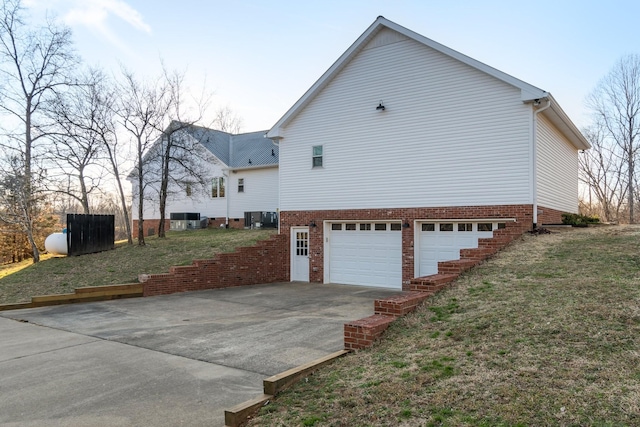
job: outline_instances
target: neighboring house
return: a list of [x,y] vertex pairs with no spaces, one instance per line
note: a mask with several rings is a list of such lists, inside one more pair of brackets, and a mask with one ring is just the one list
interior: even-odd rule
[[[264,136],[267,131],[261,131],[234,135],[224,132],[196,126],[190,126],[182,130],[182,137],[191,138],[193,148],[192,155],[197,156],[201,163],[198,168],[201,172],[198,177],[185,175],[184,170],[174,171],[169,185],[168,198],[166,209],[166,225],[169,230],[171,214],[180,217],[187,213],[196,214],[207,218],[210,226],[227,226],[237,228],[254,226],[261,220],[255,215],[246,215],[252,212],[270,212],[275,216],[277,212],[278,196],[278,146]],[[160,217],[158,192],[159,186],[156,175],[153,184],[145,188],[144,219],[145,235],[157,233]],[[137,182],[134,176],[129,175],[133,190],[133,230],[137,234],[138,213]]]
[[266,134],[280,146],[280,232],[291,235],[290,280],[368,285],[408,289],[411,278],[438,274],[438,262],[459,259],[461,249],[478,247],[478,239],[494,236],[494,230],[505,229],[521,233],[538,225],[561,222],[561,212],[578,212],[578,152],[590,146],[550,93],[526,83],[387,20],[380,16]]

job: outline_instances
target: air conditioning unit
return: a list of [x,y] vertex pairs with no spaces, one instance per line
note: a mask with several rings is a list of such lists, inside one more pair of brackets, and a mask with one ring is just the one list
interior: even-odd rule
[[183,231],[187,229],[187,221],[183,220],[170,220],[170,230],[173,231]]
[[183,231],[189,229],[196,229],[200,228],[200,213],[170,213],[170,230],[175,231]]

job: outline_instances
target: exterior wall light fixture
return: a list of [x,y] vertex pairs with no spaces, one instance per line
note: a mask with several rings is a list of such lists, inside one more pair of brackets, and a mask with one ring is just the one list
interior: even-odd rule
[[376,110],[380,111],[384,111],[386,109],[385,106],[384,106],[382,101],[381,100],[379,104],[376,108]]

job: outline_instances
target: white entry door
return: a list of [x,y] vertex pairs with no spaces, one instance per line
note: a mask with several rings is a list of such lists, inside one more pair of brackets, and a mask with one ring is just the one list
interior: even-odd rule
[[300,281],[309,282],[309,231],[308,227],[291,227],[291,269],[290,273],[291,281]]

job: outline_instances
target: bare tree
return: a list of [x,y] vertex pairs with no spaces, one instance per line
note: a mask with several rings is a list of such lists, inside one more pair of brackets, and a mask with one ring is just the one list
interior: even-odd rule
[[226,107],[222,107],[216,111],[212,126],[215,129],[232,134],[236,134],[240,133],[243,123],[242,118],[237,115],[229,106],[224,106]]
[[197,146],[199,142],[186,132],[200,121],[208,105],[210,97],[203,91],[198,99],[189,96],[184,84],[185,74],[177,71],[169,72],[164,68],[164,79],[166,83],[167,97],[167,118],[172,122],[164,129],[159,141],[158,160],[160,167],[159,206],[160,220],[158,228],[158,238],[166,237],[165,223],[167,202],[170,183],[179,186],[186,181],[193,180],[203,185],[206,180],[206,170],[202,167]]
[[595,197],[595,205],[605,221],[618,221],[620,214],[620,210],[625,201],[627,185],[623,155],[619,146],[611,141],[605,138],[605,132],[601,127],[595,126],[582,131],[592,146],[590,150],[582,152],[579,157],[579,178],[587,187],[589,202],[588,206],[590,211],[595,210],[591,199]]
[[123,81],[119,84],[117,114],[121,125],[132,138],[135,149],[135,158],[136,166],[130,175],[136,180],[133,191],[138,203],[138,245],[145,246],[144,231],[144,213],[145,191],[150,182],[146,177],[149,167],[150,157],[146,155],[149,150],[162,134],[162,125],[167,109],[167,90],[158,80],[139,81],[130,71],[122,70]]
[[49,98],[71,84],[73,71],[77,61],[72,49],[71,32],[67,27],[60,27],[49,21],[44,27],[32,29],[27,27],[23,19],[23,10],[19,0],[5,0],[0,6],[0,111],[12,118],[3,122],[4,127],[11,127],[6,123],[16,123],[15,127],[4,130],[7,137],[7,143],[3,144],[4,154],[13,159],[9,162],[14,165],[17,158],[23,170],[13,176],[23,182],[19,185],[14,185],[14,190],[25,192],[20,198],[25,204],[22,210],[22,227],[27,234],[33,253],[34,263],[39,261],[39,251],[33,236],[34,214],[32,203],[34,150],[38,141],[45,140],[49,133],[47,125],[40,113]]
[[122,183],[122,157],[128,155],[128,151],[119,139],[117,130],[118,92],[113,82],[100,71],[94,70],[91,75],[89,90],[86,94],[90,100],[93,111],[91,129],[95,136],[101,141],[103,152],[106,156],[109,170],[115,181],[120,203],[120,211],[122,215],[128,243],[132,245],[133,241],[130,218],[130,207]]
[[640,149],[640,55],[629,55],[620,59],[606,76],[600,81],[595,89],[588,97],[588,104],[595,114],[596,120],[603,128],[605,132],[604,138],[610,138],[620,149],[626,169],[626,192],[630,223],[634,222],[634,197],[636,165],[636,158]]
[[[61,192],[75,199],[80,203],[85,214],[90,214],[90,205],[89,196],[99,191],[103,180],[103,170],[100,157],[103,146],[100,134],[96,132],[94,125],[99,118],[101,106],[97,99],[96,88],[103,76],[99,71],[89,70],[80,77],[80,81],[68,91],[57,93],[47,109],[47,113],[54,124],[50,137],[53,143],[45,153],[45,158],[51,166],[49,172],[50,182],[55,186],[48,189],[54,192]],[[59,177],[52,176],[52,170],[59,174]]]
[[[30,188],[28,191],[24,188],[27,183],[23,176],[25,167],[22,159],[14,157],[2,161],[0,176],[0,220],[4,225],[26,237],[29,246],[30,252],[34,257],[34,262],[44,241],[41,229],[48,227],[42,221],[47,205],[46,199],[42,190],[42,181],[45,177],[41,168],[38,173],[33,173],[29,184]],[[34,253],[34,246],[37,251]]]

